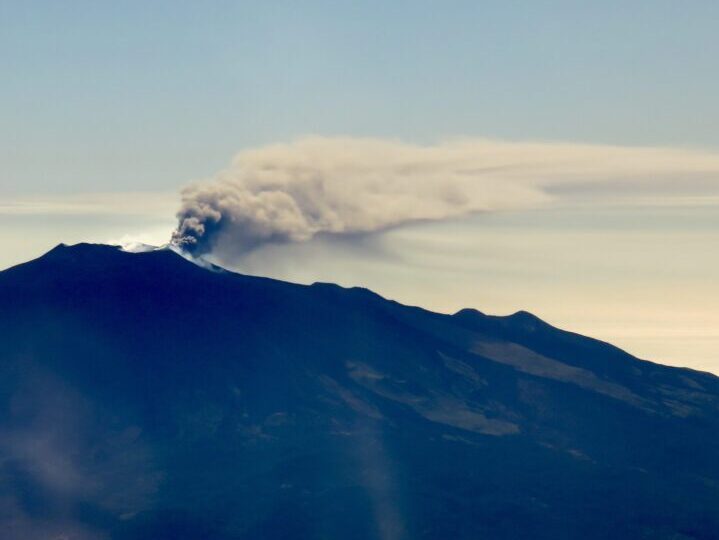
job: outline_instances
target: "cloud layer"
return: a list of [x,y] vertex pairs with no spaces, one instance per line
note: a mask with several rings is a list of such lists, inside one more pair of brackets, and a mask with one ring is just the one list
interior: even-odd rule
[[70,195],[53,195],[17,197],[0,199],[0,217],[7,216],[97,216],[158,217],[173,212],[176,207],[178,199],[176,193],[168,192],[111,192],[109,193],[74,193]]
[[719,198],[719,154],[667,148],[639,148],[553,143],[520,143],[468,138],[427,146],[380,139],[307,137],[288,144],[272,145],[244,151],[237,155],[230,167],[206,181],[197,183],[183,190],[178,228],[173,235],[173,242],[196,254],[219,252],[224,256],[240,256],[267,243],[305,242],[318,234],[349,235],[373,233],[416,221],[449,219],[477,212],[524,209],[551,204],[602,199],[617,202],[657,202],[671,200],[695,203]]

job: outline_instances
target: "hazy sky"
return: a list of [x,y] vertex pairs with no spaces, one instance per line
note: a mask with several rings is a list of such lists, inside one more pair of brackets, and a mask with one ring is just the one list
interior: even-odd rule
[[[596,160],[600,178],[578,188],[571,182],[549,190],[555,203],[505,209],[439,223],[406,226],[358,241],[319,237],[306,244],[267,247],[233,263],[241,270],[301,281],[323,280],[368,286],[402,301],[445,311],[469,305],[493,314],[528,309],[559,325],[611,341],[642,357],[719,372],[719,129],[719,70],[719,2],[422,2],[61,2],[0,0],[0,242],[0,268],[37,256],[59,241],[166,240],[174,226],[182,187],[226,168],[236,153],[311,135],[372,138],[425,147],[460,138],[539,142],[556,152],[570,144],[586,143],[597,149],[651,147],[659,154],[687,151],[669,165],[648,166],[643,158],[631,182],[627,169],[613,170],[610,157]],[[576,169],[556,167],[559,175],[571,175]]]

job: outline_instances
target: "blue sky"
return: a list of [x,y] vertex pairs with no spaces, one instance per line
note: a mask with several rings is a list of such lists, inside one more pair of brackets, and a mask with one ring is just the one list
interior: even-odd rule
[[[660,147],[696,151],[713,164],[719,153],[719,70],[719,2],[626,1],[622,2],[164,2],[0,1],[0,230],[1,268],[38,255],[59,241],[142,239],[161,241],[174,226],[182,186],[215,175],[239,152],[309,135],[367,137],[426,146],[460,137],[632,147]],[[629,189],[618,176],[594,191],[582,183],[580,198],[549,209],[535,208],[400,229],[376,238],[370,246],[328,244],[325,240],[253,253],[237,269],[302,281],[318,279],[370,286],[389,296],[447,312],[468,304],[491,313],[530,309],[554,323],[613,341],[644,357],[719,371],[719,286],[714,278],[719,261],[706,247],[719,244],[718,180],[712,169],[680,198],[665,199],[687,180],[676,165],[659,183],[650,167],[641,181],[642,200],[612,202]]]
[[312,133],[395,137],[416,142],[463,135],[636,144],[718,147],[719,77],[717,73],[719,5],[715,2],[651,2],[201,2],[0,2],[0,67],[5,74],[0,90],[2,134],[3,191],[71,191],[123,186],[132,189],[167,188],[217,171],[238,149]]

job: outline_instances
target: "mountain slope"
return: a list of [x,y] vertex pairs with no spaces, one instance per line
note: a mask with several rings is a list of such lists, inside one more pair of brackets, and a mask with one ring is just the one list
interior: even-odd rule
[[470,309],[448,316],[397,304],[364,289],[346,289],[330,284],[300,285],[202,268],[167,250],[132,254],[107,245],[59,246],[41,258],[0,273],[0,527],[4,538],[142,539],[337,538],[377,539],[432,538],[719,538],[719,380],[713,375],[641,361],[610,345],[557,329],[527,313],[495,318]]

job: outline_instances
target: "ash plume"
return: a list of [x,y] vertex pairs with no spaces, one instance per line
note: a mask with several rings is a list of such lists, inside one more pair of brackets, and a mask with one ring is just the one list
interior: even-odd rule
[[471,212],[501,208],[509,200],[524,199],[537,203],[543,196],[521,186],[497,182],[483,171],[477,159],[458,159],[438,147],[426,148],[377,140],[309,138],[291,144],[271,146],[241,153],[230,167],[210,181],[193,185],[183,191],[178,227],[173,236],[174,243],[195,254],[202,254],[217,249],[242,254],[268,243],[303,242],[321,233],[341,235],[375,232],[414,221],[446,219]]
[[343,235],[370,234],[417,221],[445,220],[479,212],[532,208],[558,200],[611,198],[664,197],[718,195],[719,156],[715,154],[662,148],[639,148],[553,143],[518,143],[476,139],[466,139],[425,146],[380,139],[310,137],[291,142],[242,151],[228,168],[210,179],[185,188],[172,243],[193,255],[213,253],[234,259],[269,243],[305,242],[320,234]]

